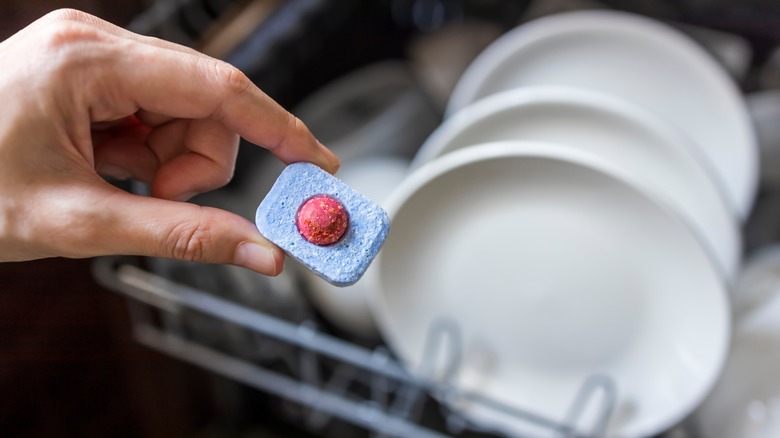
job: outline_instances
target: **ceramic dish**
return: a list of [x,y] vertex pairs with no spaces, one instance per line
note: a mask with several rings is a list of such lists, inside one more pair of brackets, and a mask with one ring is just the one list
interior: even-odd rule
[[[725,283],[712,258],[685,222],[651,196],[628,184],[619,170],[585,152],[534,142],[516,142],[472,147],[446,155],[413,172],[385,204],[394,224],[378,260],[377,287],[372,297],[372,310],[385,341],[412,371],[421,365],[425,336],[432,324],[441,319],[456,321],[462,334],[462,358],[455,385],[561,422],[580,385],[594,373],[609,375],[617,385],[618,401],[606,435],[626,437],[647,436],[667,429],[693,410],[716,381],[728,348],[730,313]],[[529,431],[526,423],[476,404],[454,406],[473,421],[499,426],[516,435],[546,436],[538,430]]]
[[738,217],[729,208],[723,195],[716,186],[718,180],[713,169],[697,156],[699,152],[687,137],[653,114],[629,102],[599,92],[561,87],[535,87],[507,91],[490,96],[464,109],[444,122],[426,141],[416,155],[412,166],[417,167],[434,158],[477,143],[504,140],[537,140],[569,145],[592,153],[621,167],[638,186],[671,204],[705,237],[707,246],[714,252],[729,279],[734,279],[740,266],[741,242]]
[[441,113],[433,107],[421,90],[407,65],[399,61],[384,61],[363,67],[339,78],[316,92],[295,108],[294,112],[320,141],[331,149],[345,162],[371,155],[393,154],[410,158],[422,142],[435,128],[441,120]]
[[733,206],[743,220],[750,211],[757,185],[757,149],[749,116],[741,95],[725,71],[699,46],[678,31],[657,21],[630,14],[613,11],[578,11],[545,17],[523,25],[507,33],[485,50],[468,68],[458,83],[450,99],[447,111],[450,115],[477,100],[508,89],[543,85],[563,85],[597,90],[632,101],[672,123],[689,135],[717,170]]

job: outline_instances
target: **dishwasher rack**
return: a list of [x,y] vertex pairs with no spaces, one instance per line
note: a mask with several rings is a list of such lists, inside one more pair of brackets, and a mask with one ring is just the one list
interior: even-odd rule
[[[573,396],[567,412],[563,413],[561,421],[511,406],[459,388],[452,383],[457,374],[461,356],[459,327],[455,321],[441,320],[431,327],[427,336],[423,362],[417,370],[407,370],[393,358],[385,347],[368,349],[318,330],[313,320],[295,324],[270,314],[257,311],[204,291],[177,283],[143,269],[135,258],[105,257],[94,260],[94,276],[102,285],[127,297],[135,338],[139,343],[200,367],[306,408],[306,427],[316,432],[334,418],[362,428],[377,436],[420,437],[471,436],[501,436],[507,433],[470,422],[447,406],[466,402],[483,406],[558,437],[599,437],[604,435],[617,399],[617,386],[608,376],[594,375],[585,380]],[[247,350],[208,346],[187,334],[186,323],[190,311],[227,327],[240,327],[266,360],[246,356]],[[578,425],[586,409],[597,413],[595,422],[589,431],[582,431]],[[426,424],[422,415],[423,411],[437,410],[442,424]]]

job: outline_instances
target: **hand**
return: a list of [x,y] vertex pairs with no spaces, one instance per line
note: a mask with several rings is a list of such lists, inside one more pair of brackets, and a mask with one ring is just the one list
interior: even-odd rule
[[[0,94],[3,104],[0,119],[0,261],[18,261],[57,256],[78,258],[114,254],[143,255],[212,263],[232,263],[273,276],[281,271],[285,257],[280,249],[263,238],[252,223],[232,213],[182,202],[195,194],[221,187],[232,177],[240,136],[269,150],[284,162],[309,161],[335,173],[339,160],[313,137],[305,126],[251,83],[240,71],[228,64],[175,44],[137,35],[92,16],[71,9],[52,12],[0,44]],[[151,183],[151,198],[129,194],[107,183],[99,174],[123,178],[130,177]]]

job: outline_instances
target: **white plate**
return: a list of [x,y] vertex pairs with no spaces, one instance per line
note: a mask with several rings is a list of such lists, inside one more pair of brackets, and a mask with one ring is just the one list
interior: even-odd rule
[[738,219],[717,187],[717,174],[698,157],[699,152],[687,137],[653,114],[627,101],[594,91],[564,87],[535,87],[506,91],[490,96],[464,109],[445,121],[424,143],[413,161],[413,168],[444,154],[478,143],[505,140],[539,140],[568,145],[592,153],[621,167],[634,183],[676,208],[705,238],[707,246],[716,254],[721,267],[730,279],[734,279],[740,267],[741,239]]
[[[650,435],[670,427],[697,406],[717,378],[728,346],[730,315],[726,286],[713,260],[686,224],[652,198],[621,179],[620,171],[584,152],[533,142],[476,146],[443,156],[412,173],[385,204],[394,224],[378,260],[378,286],[372,297],[372,309],[382,335],[401,360],[414,371],[420,365],[425,335],[434,322],[443,318],[458,321],[463,339],[463,359],[455,382],[461,387],[561,421],[579,386],[593,373],[609,374],[617,384],[618,402],[608,435],[630,437]],[[518,435],[544,436],[539,430],[529,432],[524,423],[478,405],[460,406],[470,419],[499,425]]]
[[678,31],[657,21],[630,14],[611,11],[579,11],[542,18],[521,26],[509,32],[486,49],[467,69],[455,89],[448,106],[449,115],[473,102],[506,89],[543,85],[565,85],[602,91],[637,103],[676,125],[690,136],[712,162],[725,184],[730,201],[744,220],[751,207],[757,186],[757,153],[753,131],[743,98],[729,77],[703,49]]

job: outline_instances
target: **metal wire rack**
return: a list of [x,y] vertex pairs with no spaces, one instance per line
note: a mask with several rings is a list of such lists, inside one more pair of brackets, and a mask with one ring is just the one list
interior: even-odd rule
[[[617,388],[608,376],[592,375],[573,394],[567,411],[558,419],[553,419],[463,390],[453,384],[461,361],[460,335],[457,321],[439,320],[428,331],[422,365],[417,370],[409,370],[397,362],[385,347],[367,349],[319,330],[313,320],[295,324],[269,314],[254,310],[207,292],[179,284],[140,268],[132,259],[108,257],[94,261],[95,278],[104,286],[127,296],[136,341],[143,345],[307,408],[306,427],[316,432],[334,418],[364,428],[377,436],[426,437],[459,436],[466,433],[478,433],[486,436],[505,435],[506,432],[470,422],[458,412],[447,407],[467,403],[479,405],[528,424],[550,436],[565,437],[596,437],[604,435],[616,402]],[[242,328],[245,342],[239,346],[207,345],[186,327],[194,316],[211,318],[223,327]],[[586,409],[597,414],[595,424],[587,431],[578,426]],[[435,408],[443,420],[440,424],[427,424],[422,413]]]

